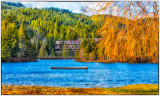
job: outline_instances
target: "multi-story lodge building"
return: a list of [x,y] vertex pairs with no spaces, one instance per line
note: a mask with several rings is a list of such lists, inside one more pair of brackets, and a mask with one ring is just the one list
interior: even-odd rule
[[[75,52],[80,49],[80,45],[82,41],[82,39],[78,39],[80,40],[76,40],[64,41],[56,41],[55,44],[55,52],[56,56],[61,57],[62,56],[62,52],[64,44],[65,44],[67,49],[68,49],[71,54],[72,52],[72,55],[70,54],[71,57],[75,55],[73,54],[77,53]],[[97,44],[100,39],[98,38],[94,38],[94,39]]]
[[61,54],[62,54],[62,50],[65,43],[67,49],[72,52],[74,52],[74,55],[78,49],[79,50],[80,45],[81,41],[82,40],[71,40],[73,41],[69,40],[71,41],[56,41],[55,45],[56,43],[55,48],[55,53],[57,56]]

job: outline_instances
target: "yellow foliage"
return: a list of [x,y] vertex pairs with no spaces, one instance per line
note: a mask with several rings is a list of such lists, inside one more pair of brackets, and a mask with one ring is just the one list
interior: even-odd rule
[[[93,8],[92,10],[95,9],[99,9],[95,12],[99,13],[105,10],[109,10],[109,14],[111,14],[106,16],[104,15],[100,15],[102,16],[97,15],[93,16],[93,21],[95,18],[95,21],[104,19],[105,17],[105,22],[99,30],[98,33],[100,33],[102,39],[97,47],[102,48],[103,45],[104,47],[104,53],[101,57],[100,60],[105,60],[108,62],[130,62],[134,63],[139,62],[145,63],[144,62],[158,63],[158,46],[159,40],[158,42],[159,24],[159,2],[157,1],[128,1],[122,2],[101,2],[97,4],[97,8]],[[87,9],[89,10],[91,11],[91,9]],[[117,14],[114,13],[117,12]]]
[[125,95],[139,95],[137,94],[146,95],[158,95],[159,91],[158,90],[158,85],[154,84],[135,84],[133,85],[128,85],[123,87],[107,88],[83,88],[61,87],[54,87],[38,86],[26,86],[10,85],[2,85],[2,94],[5,95],[37,95]]

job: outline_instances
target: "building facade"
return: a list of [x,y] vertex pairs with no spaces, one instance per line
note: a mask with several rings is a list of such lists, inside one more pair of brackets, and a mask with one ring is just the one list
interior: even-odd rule
[[79,51],[81,40],[71,40],[69,41],[56,41],[55,46],[55,53],[57,56],[61,56],[62,54],[62,50],[64,45],[66,45],[66,48],[70,51],[68,52],[73,52],[73,56],[75,54],[78,49]]

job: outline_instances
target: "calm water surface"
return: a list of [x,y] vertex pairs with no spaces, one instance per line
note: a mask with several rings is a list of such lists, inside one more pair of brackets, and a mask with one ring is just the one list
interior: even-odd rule
[[118,63],[114,63],[110,64],[104,63],[87,63],[88,67],[88,69],[78,69],[74,70],[58,69],[51,69],[49,68],[54,66],[61,67],[67,67],[80,66],[84,66],[87,64],[84,62],[74,62],[74,60],[38,60],[38,62],[34,62],[6,63],[2,63],[2,84],[11,85],[33,85],[44,86],[65,87],[85,87],[89,88],[94,87],[118,87],[133,84],[158,84],[158,64],[149,64],[151,63],[143,64],[138,64]]

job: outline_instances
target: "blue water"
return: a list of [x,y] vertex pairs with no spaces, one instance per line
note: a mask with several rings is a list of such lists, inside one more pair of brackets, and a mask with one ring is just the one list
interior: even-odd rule
[[73,70],[67,69],[51,69],[49,68],[55,66],[60,67],[64,67],[69,66],[67,67],[80,66],[86,66],[86,62],[74,62],[74,60],[38,60],[38,62],[32,62],[6,63],[2,63],[2,84],[11,85],[33,85],[44,86],[65,87],[84,87],[88,88],[95,87],[118,87],[133,84],[158,84],[158,64],[152,64],[148,63],[144,64],[138,64],[118,63],[114,63],[110,64],[104,63],[87,63],[88,69],[77,69]]

